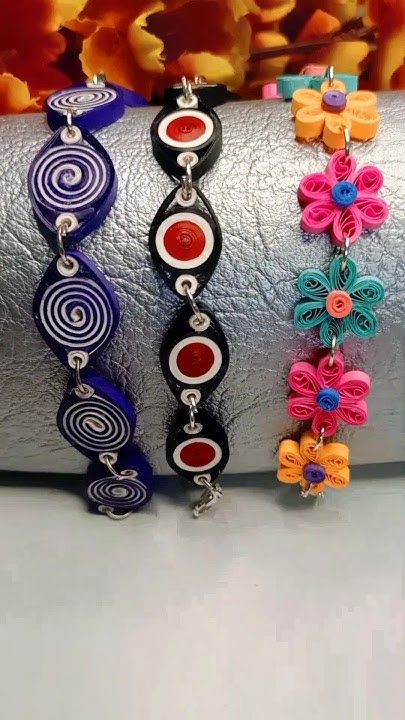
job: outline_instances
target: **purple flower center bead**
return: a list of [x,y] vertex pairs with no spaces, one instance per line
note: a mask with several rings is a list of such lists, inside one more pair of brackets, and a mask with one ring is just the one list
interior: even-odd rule
[[323,482],[326,476],[326,472],[324,467],[320,464],[311,462],[306,464],[304,468],[303,473],[305,480],[312,484],[317,484]]
[[328,90],[323,94],[322,99],[322,107],[325,111],[338,113],[344,110],[347,102],[345,93],[338,90]]
[[332,198],[338,205],[342,207],[346,207],[352,204],[356,200],[358,192],[357,187],[352,183],[348,181],[340,181],[334,185],[331,191]]
[[325,410],[332,411],[337,409],[339,404],[340,396],[339,392],[334,388],[323,388],[318,392],[317,397],[317,403],[319,407]]

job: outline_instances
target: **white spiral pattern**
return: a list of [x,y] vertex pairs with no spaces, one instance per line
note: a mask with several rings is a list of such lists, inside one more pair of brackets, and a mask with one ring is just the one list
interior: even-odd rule
[[108,338],[112,331],[114,320],[113,308],[108,295],[100,284],[89,278],[66,277],[55,282],[46,289],[40,301],[38,315],[44,330],[50,338],[59,344],[70,349],[81,349],[91,353],[95,352]]
[[87,494],[90,501],[117,509],[120,508],[135,509],[145,503],[148,496],[147,486],[137,478],[124,477],[118,478],[114,476],[109,476],[92,481],[87,490]]
[[47,103],[49,108],[63,114],[75,110],[78,115],[91,110],[108,104],[114,101],[117,97],[117,93],[114,89],[109,87],[99,88],[84,88],[70,88],[59,91],[55,93],[48,99]]
[[32,191],[37,202],[53,210],[77,212],[92,207],[102,196],[108,186],[109,170],[106,159],[89,145],[84,143],[76,143],[70,146],[65,144],[52,147],[38,157],[33,167],[32,174]]
[[69,405],[64,409],[62,417],[57,418],[66,439],[86,450],[97,452],[115,451],[125,446],[131,439],[131,428],[128,418],[118,406],[99,396],[95,393],[89,398],[83,399]]

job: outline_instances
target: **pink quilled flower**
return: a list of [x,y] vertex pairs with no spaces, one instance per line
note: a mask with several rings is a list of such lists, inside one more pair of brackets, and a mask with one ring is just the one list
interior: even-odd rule
[[365,399],[369,393],[371,382],[369,375],[362,371],[351,371],[345,372],[345,365],[342,353],[337,351],[332,365],[329,364],[329,354],[323,357],[316,366],[307,362],[295,362],[291,368],[288,380],[292,391],[288,400],[288,411],[291,416],[299,420],[307,420],[312,419],[312,430],[319,436],[323,427],[325,436],[331,436],[336,432],[340,420],[352,425],[360,425],[366,423],[368,418],[368,411]]
[[299,185],[298,198],[301,204],[305,206],[302,213],[301,226],[303,230],[313,233],[329,232],[332,243],[344,247],[346,236],[351,244],[355,243],[364,229],[375,229],[381,226],[390,213],[384,200],[377,195],[383,184],[383,176],[380,170],[369,164],[356,171],[356,161],[353,155],[346,156],[345,151],[341,150],[332,155],[325,172],[311,174],[304,177]]

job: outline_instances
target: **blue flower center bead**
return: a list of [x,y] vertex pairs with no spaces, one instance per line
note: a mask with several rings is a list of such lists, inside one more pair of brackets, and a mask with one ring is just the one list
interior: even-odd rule
[[326,472],[324,467],[318,463],[314,463],[310,462],[305,465],[303,470],[303,474],[306,481],[312,484],[322,483],[326,476]]
[[334,185],[331,191],[331,195],[334,200],[339,206],[346,207],[352,204],[356,200],[358,192],[357,187],[352,183],[348,181],[340,181]]
[[332,411],[337,409],[339,404],[340,396],[339,392],[334,388],[327,388],[327,387],[320,390],[317,395],[317,403],[319,407],[325,410]]

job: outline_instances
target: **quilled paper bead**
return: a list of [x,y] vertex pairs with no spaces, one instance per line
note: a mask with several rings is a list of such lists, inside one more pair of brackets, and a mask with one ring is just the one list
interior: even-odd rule
[[143,453],[139,449],[132,447],[121,452],[114,469],[115,474],[109,474],[107,468],[99,463],[91,463],[88,470],[86,495],[89,505],[89,509],[93,512],[118,515],[125,513],[137,511],[151,499],[154,488],[154,482],[152,468]]
[[376,96],[368,91],[357,91],[346,94],[345,84],[336,79],[331,83],[325,79],[319,91],[308,88],[299,89],[294,92],[292,99],[292,112],[295,117],[295,131],[297,140],[306,142],[321,138],[328,149],[334,150],[344,148],[345,144],[343,129],[348,128],[352,139],[365,141],[374,137],[378,130],[380,118],[376,109],[377,101]]
[[326,171],[305,176],[299,185],[298,194],[299,201],[304,207],[301,220],[301,226],[304,231],[314,233],[329,232],[331,240],[334,244],[343,247],[347,237],[350,244],[354,243],[363,231],[380,227],[388,217],[389,211],[387,204],[377,195],[383,184],[383,176],[380,170],[374,166],[367,165],[357,169],[354,155],[346,155],[345,150],[334,153],[329,161]]
[[[179,475],[194,481],[198,480],[200,475],[204,475],[209,482],[215,480],[225,467],[229,459],[229,448],[226,434],[221,426],[209,413],[202,409],[198,410],[198,419],[194,429],[190,428],[189,415],[187,409],[179,409],[169,431],[166,447],[166,455],[169,466]],[[202,484],[200,481],[195,484]]]
[[384,289],[380,280],[372,276],[358,276],[356,263],[349,257],[343,270],[342,258],[337,257],[331,262],[328,274],[318,269],[311,269],[303,271],[298,278],[298,288],[303,297],[295,307],[294,316],[294,323],[298,328],[307,329],[320,325],[320,339],[325,347],[331,347],[334,337],[338,347],[349,332],[362,338],[369,338],[377,332],[378,326],[374,308],[384,297]]
[[183,282],[187,281],[193,285],[193,294],[196,298],[208,282],[218,262],[222,247],[222,234],[217,219],[209,202],[200,190],[196,188],[195,191],[203,209],[197,208],[196,203],[184,205],[177,202],[171,206],[177,195],[181,201],[181,191],[176,187],[169,195],[159,209],[152,223],[149,234],[149,247],[152,259],[158,272],[170,289],[181,297],[184,297]]
[[56,91],[47,98],[46,105],[48,123],[51,129],[55,130],[66,124],[66,116],[68,112],[73,113],[75,120],[75,125],[86,131],[94,131],[113,123],[123,116],[126,105],[137,106],[143,106],[148,104],[145,98],[133,91],[112,83],[101,81],[97,76],[95,82],[90,80],[83,84],[76,85]]
[[108,154],[101,144],[89,133],[73,126],[57,130],[36,156],[30,168],[28,178],[28,187],[31,201],[39,229],[47,239],[54,242],[55,238],[55,227],[64,223],[69,225],[68,244],[77,243],[101,225],[115,200],[117,191],[117,179],[114,167]]
[[156,159],[167,174],[180,179],[185,173],[185,157],[192,153],[193,160],[191,163],[194,179],[199,179],[205,174],[218,158],[222,145],[222,133],[221,124],[217,115],[214,110],[207,108],[200,102],[193,101],[189,104],[180,105],[174,102],[163,107],[154,120],[151,127],[151,135],[153,152]]
[[312,430],[316,435],[331,436],[338,430],[339,420],[352,425],[362,425],[368,421],[368,411],[366,399],[370,391],[371,380],[368,374],[362,371],[345,371],[345,364],[342,352],[336,351],[331,365],[329,353],[321,358],[317,366],[307,362],[297,362],[292,365],[289,375],[288,382],[293,392],[289,395],[288,406],[288,411],[290,415],[298,420],[312,420]]
[[187,305],[177,313],[162,341],[160,355],[162,370],[167,383],[179,402],[183,402],[188,388],[198,396],[198,402],[204,401],[216,388],[222,380],[226,373],[229,365],[229,353],[227,341],[220,325],[210,310],[204,305],[200,304],[199,309],[203,322],[199,325],[196,317]]
[[326,487],[341,489],[348,485],[350,481],[349,456],[349,448],[345,444],[338,442],[327,442],[317,447],[317,439],[311,431],[307,431],[302,434],[299,442],[290,439],[282,440],[279,447],[279,465],[277,475],[279,481],[290,484],[299,483],[303,493],[310,495],[317,495],[324,491]]
[[119,322],[120,313],[117,296],[110,283],[87,256],[78,251],[69,251],[70,267],[66,265],[61,258],[55,258],[49,266],[36,291],[33,303],[33,314],[38,329],[43,338],[62,363],[69,365],[74,369],[76,357],[81,357],[81,367],[94,360],[105,350],[112,338]]
[[83,392],[74,385],[69,386],[59,408],[57,419],[58,428],[67,441],[82,453],[93,460],[100,459],[100,454],[107,453],[114,453],[128,446],[132,440],[136,424],[136,415],[134,407],[126,395],[117,387],[93,370],[85,370],[82,374]]

